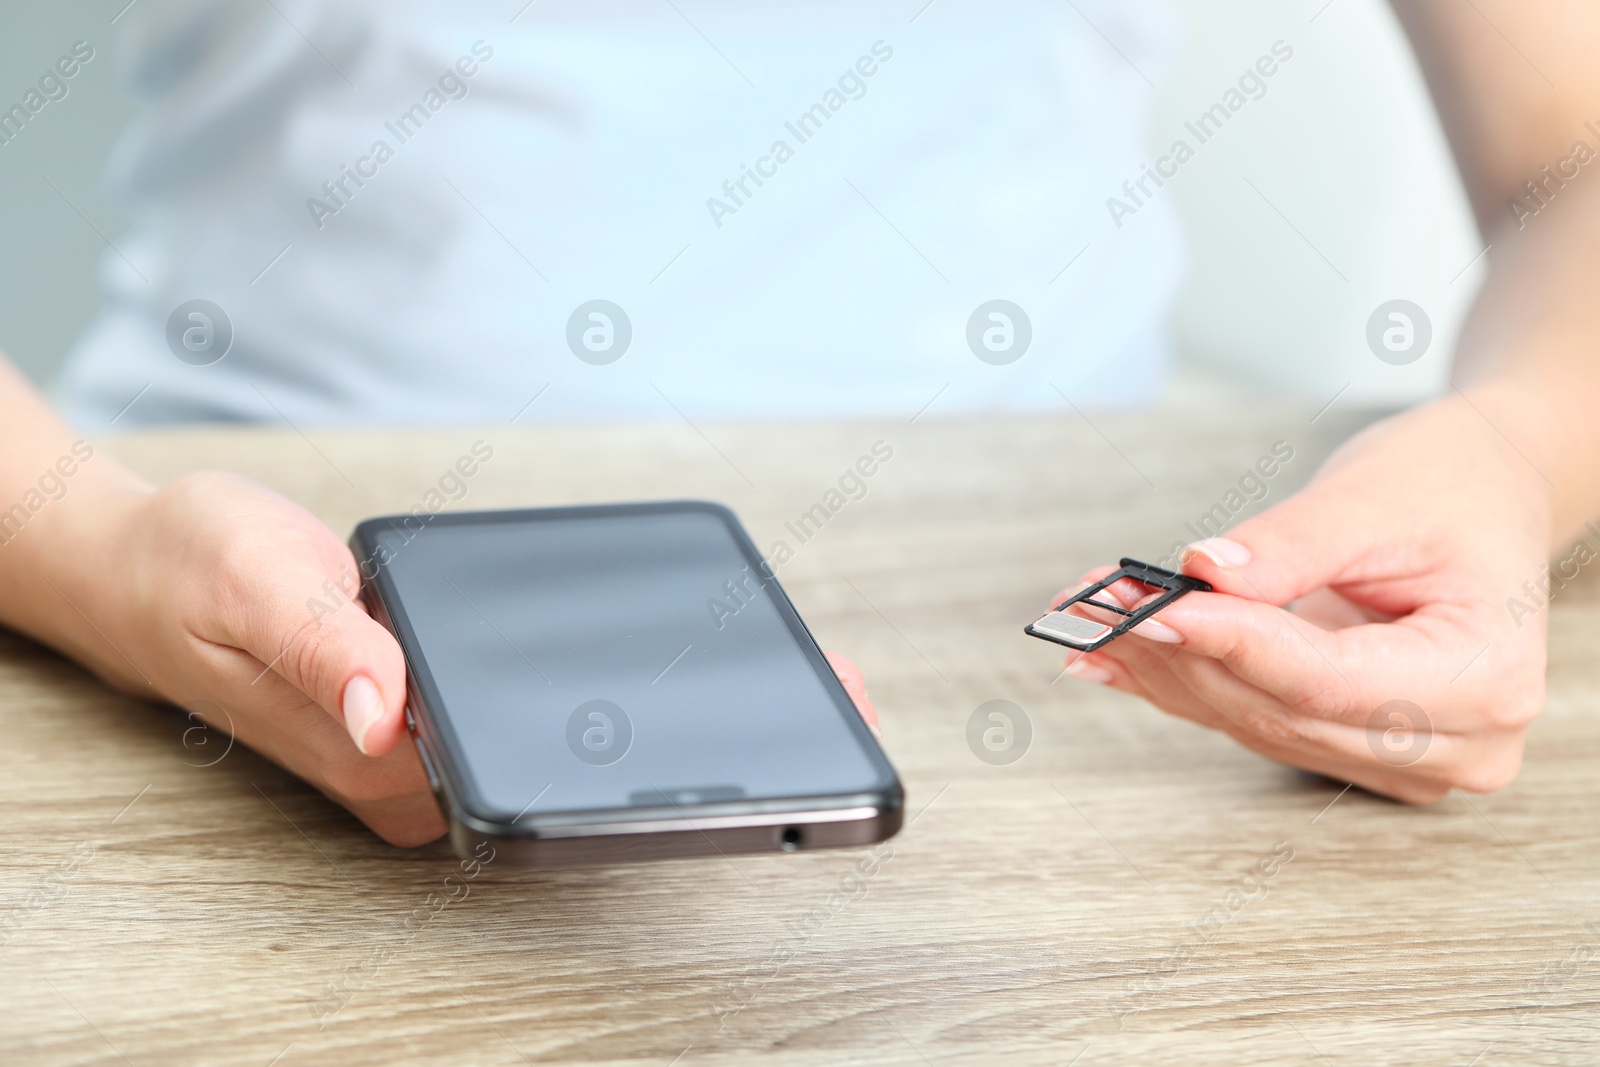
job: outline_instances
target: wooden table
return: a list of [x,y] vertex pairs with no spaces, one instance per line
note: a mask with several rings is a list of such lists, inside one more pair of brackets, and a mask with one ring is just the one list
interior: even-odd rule
[[[1549,707],[1534,728],[1522,778],[1506,792],[1410,809],[1266,762],[1230,742],[1116,693],[1058,678],[1057,654],[1019,629],[1052,592],[1090,565],[1126,554],[1158,558],[1278,439],[1296,449],[1268,502],[1300,483],[1354,420],[1278,410],[1159,416],[770,427],[720,425],[365,433],[185,431],[109,440],[105,445],[156,479],[207,465],[239,469],[304,502],[342,533],[363,516],[408,508],[478,438],[495,448],[460,508],[702,495],[734,505],[764,548],[880,439],[894,456],[795,556],[782,579],[825,646],[847,652],[865,668],[914,817],[880,863],[849,853],[782,855],[545,873],[484,867],[466,897],[435,911],[429,901],[458,863],[441,844],[408,852],[385,846],[336,806],[253,752],[187,734],[188,718],[115,696],[76,667],[22,639],[0,634],[0,722],[6,739],[0,896],[0,1062],[133,1064],[672,1063],[1119,1064],[1595,1063],[1600,1060],[1600,721],[1600,612],[1592,586],[1567,590],[1553,608]],[[1033,734],[1022,758],[1002,766],[979,760],[966,739],[973,709],[996,699],[1024,708]]]

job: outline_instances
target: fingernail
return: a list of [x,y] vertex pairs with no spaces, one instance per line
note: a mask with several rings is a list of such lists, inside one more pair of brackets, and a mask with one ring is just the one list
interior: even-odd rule
[[867,722],[866,724],[874,738],[882,742],[883,734],[877,725],[870,722]]
[[1182,643],[1184,639],[1182,634],[1169,625],[1156,619],[1147,619],[1133,627],[1131,631],[1153,641],[1172,644]]
[[342,699],[342,708],[345,725],[357,747],[364,754],[368,754],[364,742],[369,729],[383,716],[384,708],[379,690],[369,678],[359,675],[346,684]]
[[1065,668],[1067,674],[1079,680],[1101,684],[1107,684],[1111,682],[1113,677],[1110,671],[1103,667],[1079,658]]
[[1252,561],[1252,554],[1246,546],[1227,538],[1209,538],[1192,543],[1184,548],[1180,556],[1180,564],[1187,561],[1195,553],[1203,554],[1220,568],[1235,569],[1244,567]]

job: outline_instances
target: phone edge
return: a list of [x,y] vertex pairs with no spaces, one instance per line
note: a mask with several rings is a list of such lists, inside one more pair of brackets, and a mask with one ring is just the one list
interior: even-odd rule
[[[671,819],[596,822],[563,826],[555,833],[490,819],[471,811],[462,801],[453,768],[414,673],[406,640],[391,618],[380,581],[381,562],[369,576],[365,567],[377,550],[370,531],[414,516],[390,515],[364,519],[353,529],[348,546],[357,557],[361,596],[370,615],[396,639],[406,663],[406,726],[449,827],[448,834],[454,851],[464,859],[474,857],[484,844],[506,854],[514,866],[546,868],[709,857],[719,855],[866,847],[891,839],[904,825],[905,790],[898,774],[875,739],[871,739],[888,770],[889,781],[883,789],[868,793],[821,798],[797,798],[794,809],[775,808],[779,801],[758,802],[771,810]],[[724,504],[702,500],[669,500],[639,503],[447,513],[455,523],[484,516],[511,518],[526,512],[581,511],[640,507],[652,510],[685,506],[716,511],[726,518],[742,550],[760,554],[738,516]],[[822,650],[774,575],[771,581],[783,605],[820,656]],[[615,827],[651,823],[648,830],[618,831]],[[844,811],[861,811],[861,816],[850,820],[833,817]],[[822,799],[834,804],[817,806]]]

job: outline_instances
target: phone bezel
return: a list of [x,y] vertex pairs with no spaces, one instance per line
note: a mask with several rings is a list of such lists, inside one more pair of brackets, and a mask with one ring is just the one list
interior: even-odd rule
[[[700,848],[672,849],[667,841],[648,842],[659,835],[703,839],[719,851],[751,851],[763,838],[748,831],[773,826],[774,848],[784,828],[807,827],[808,847],[870,844],[890,837],[900,826],[905,792],[894,770],[776,577],[765,578],[764,560],[736,515],[724,505],[696,499],[650,502],[381,516],[358,523],[350,540],[361,570],[363,596],[373,616],[396,636],[407,663],[408,725],[451,826],[458,852],[486,839],[501,847],[518,840],[545,842],[528,860],[535,863],[594,852],[574,845],[588,839],[612,836],[645,842],[632,850],[642,858],[705,853]],[[416,530],[414,536],[434,526],[491,525],[583,518],[634,518],[688,512],[714,515],[751,568],[759,574],[799,651],[811,666],[879,778],[871,788],[861,792],[707,802],[689,805],[619,807],[515,814],[493,808],[483,801],[417,636],[385,561],[377,559],[379,532]]]

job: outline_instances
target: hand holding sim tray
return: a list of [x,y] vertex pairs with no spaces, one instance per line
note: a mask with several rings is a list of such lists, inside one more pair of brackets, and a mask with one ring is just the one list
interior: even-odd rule
[[[1094,651],[1120,636],[1188,592],[1213,590],[1208,582],[1128,558],[1122,558],[1116,571],[1078,591],[1037,620],[1025,627],[1025,633],[1084,652]],[[1094,599],[1095,595],[1125,578],[1162,594],[1130,610],[1106,599]],[[1111,625],[1068,612],[1069,607],[1081,603],[1125,617],[1121,622]]]

